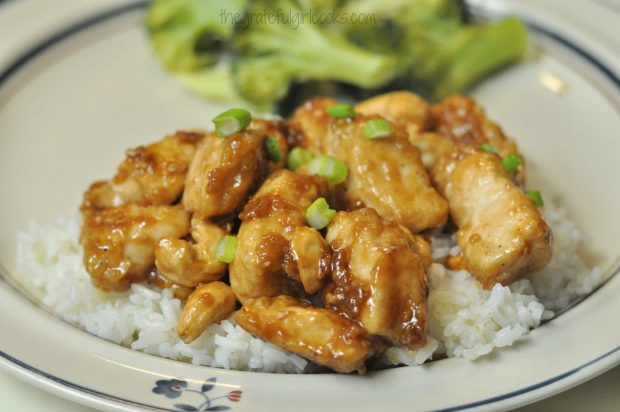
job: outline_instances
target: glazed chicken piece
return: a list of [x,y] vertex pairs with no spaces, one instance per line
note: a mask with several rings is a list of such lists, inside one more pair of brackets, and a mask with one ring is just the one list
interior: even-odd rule
[[[483,144],[491,144],[501,158],[511,155],[518,155],[523,159],[519,153],[516,143],[505,135],[499,126],[487,118],[484,111],[473,99],[458,95],[454,95],[435,105],[431,106],[430,113],[434,131],[447,138],[453,146],[453,149],[439,158],[451,156],[452,160],[443,162],[439,167],[440,171],[450,166],[451,162],[455,161],[467,154],[478,151]],[[525,176],[525,166],[523,162],[513,174],[516,182],[523,184]],[[437,170],[433,170],[431,174],[435,174]]]
[[[474,100],[461,96],[453,96],[429,108],[418,96],[408,92],[394,92],[375,97],[359,104],[357,109],[362,113],[382,115],[394,122],[404,124],[409,132],[409,140],[421,150],[424,163],[431,174],[435,185],[448,201],[453,219],[460,228],[457,237],[464,255],[451,258],[448,263],[454,268],[468,268],[487,288],[498,282],[506,284],[526,274],[543,268],[549,261],[551,252],[550,230],[537,209],[503,170],[497,156],[481,153],[479,149],[484,144],[491,144],[501,157],[518,153],[516,144],[503,133],[500,127],[486,117],[484,111]],[[513,177],[518,183],[524,180],[524,166],[520,165]]]
[[415,232],[445,224],[448,212],[447,203],[434,189],[421,161],[419,152],[408,140],[407,134],[404,128],[395,123],[392,137],[377,139],[367,139],[362,131],[366,123],[376,117],[367,117],[359,114],[353,119],[334,119],[321,112],[334,101],[315,99],[297,110],[292,121],[293,126],[300,144],[316,152],[331,155],[345,162],[348,166],[349,174],[341,193],[344,198],[344,207],[350,210],[365,207],[374,208],[383,217],[395,220]]
[[[511,176],[503,170],[500,158],[512,154],[518,154],[516,144],[505,136],[499,127],[485,116],[484,111],[471,99],[461,96],[453,96],[431,107],[431,118],[437,131],[453,142],[454,149],[438,161],[433,168],[432,176],[436,186],[449,202],[452,218],[459,228],[457,237],[464,259],[453,259],[452,266],[465,267],[477,277],[484,287],[491,288],[495,283],[508,284],[524,276],[544,268],[551,258],[552,248],[551,230],[532,201],[526,196],[515,182],[523,182],[525,169],[522,164]],[[484,153],[478,149],[487,142],[497,149],[498,154]]]
[[395,127],[393,137],[378,139],[366,139],[362,128],[370,118],[359,115],[352,122],[338,119],[332,122],[332,127],[328,136],[331,154],[340,159],[345,159],[349,169],[349,177],[345,183],[346,187],[345,196],[348,209],[356,209],[360,207],[369,207],[374,209],[383,217],[394,220],[416,233],[428,228],[444,226],[448,212],[447,203],[434,189],[421,161],[418,150],[408,141],[405,131],[401,128]]
[[288,122],[289,130],[289,137],[292,144],[301,146],[322,154],[327,154],[329,150],[326,137],[329,131],[331,118],[327,112],[327,108],[340,103],[336,100],[327,98],[315,98],[306,102],[298,108]]
[[361,102],[356,105],[356,112],[371,116],[381,116],[395,124],[399,124],[407,130],[409,140],[421,152],[421,159],[427,171],[430,171],[439,158],[451,151],[453,147],[451,140],[440,134],[428,131],[431,125],[430,110],[429,104],[417,95],[407,91],[394,91],[370,98]]
[[[245,131],[223,138],[218,137],[215,133],[208,135],[200,146],[194,159],[191,164],[187,178],[187,185],[183,197],[183,205],[189,211],[199,213],[201,218],[212,218],[230,215],[240,210],[254,192],[260,185],[270,171],[282,167],[287,153],[286,141],[280,127],[280,122],[260,120],[255,119]],[[270,164],[264,147],[267,136],[275,136],[280,143],[281,158],[279,162]]]
[[194,216],[191,220],[191,236],[195,243],[191,243],[183,239],[168,237],[161,239],[155,252],[156,259],[155,263],[160,275],[176,285],[187,287],[194,287],[200,284],[213,281],[223,277],[227,265],[216,259],[215,254],[218,241],[229,232],[218,225]]
[[339,212],[328,227],[326,238],[333,250],[332,265],[332,282],[325,288],[323,299],[326,306],[361,324],[369,334],[381,336],[395,345],[413,349],[423,343],[426,318],[426,300],[427,296],[426,271],[431,262],[429,245],[421,238],[413,235],[405,228],[393,222],[382,219],[373,209],[365,208],[350,212]]
[[432,174],[433,168],[442,157],[449,155],[454,148],[453,143],[440,134],[432,132],[423,132],[419,133],[414,133],[409,135],[409,141],[420,150],[421,158],[425,168],[429,174]]
[[[425,167],[430,171],[439,159],[447,155],[456,147],[462,150],[472,151],[477,150],[484,144],[492,144],[497,150],[499,155],[503,157],[509,154],[518,154],[517,146],[514,141],[506,137],[499,126],[487,118],[482,108],[472,99],[458,95],[453,96],[436,105],[430,106],[422,99],[413,93],[405,91],[398,91],[384,94],[371,98],[359,103],[355,108],[359,113],[370,115],[378,115],[384,117],[394,123],[400,124],[406,128],[410,142],[420,150]],[[523,169],[518,169],[517,178],[522,179]]]
[[162,289],[169,289],[173,294],[173,296],[181,300],[186,300],[196,288],[190,287],[182,286],[173,282],[162,275],[155,266],[148,274],[147,278],[148,282]]
[[395,91],[373,97],[360,102],[356,106],[356,112],[366,115],[373,116],[381,116],[393,123],[399,123],[405,125],[409,134],[419,133],[428,130],[430,121],[429,114],[429,107],[428,103],[416,94],[406,91]]
[[[301,288],[297,280],[301,280],[301,272],[305,279],[302,285],[308,285],[311,291],[318,289],[324,282],[326,276],[321,268],[329,265],[328,249],[324,248],[322,236],[299,235],[298,228],[306,226],[305,211],[317,198],[325,195],[327,186],[323,177],[302,175],[286,170],[280,170],[271,175],[247,205],[239,216],[242,222],[239,230],[235,257],[229,268],[230,283],[238,299],[243,303],[253,298],[298,292]],[[297,239],[310,253],[300,261],[301,254],[292,252],[291,242],[295,236],[303,236],[305,239]],[[314,263],[309,261],[316,258]],[[328,255],[323,255],[322,250]]]
[[[185,287],[192,287],[221,278],[224,274],[227,266],[215,259],[215,251],[218,241],[228,233],[228,229],[212,222],[212,218],[227,217],[239,210],[264,179],[271,169],[282,168],[287,149],[286,143],[278,122],[254,120],[245,131],[223,138],[212,133],[203,140],[191,164],[187,178],[187,184],[183,197],[183,206],[193,213],[192,222],[192,242],[183,239],[167,238],[161,240],[156,252],[156,264],[160,274],[170,282]],[[265,140],[268,136],[273,136],[278,139],[281,156],[278,162],[269,162],[265,147]]]
[[189,230],[189,214],[178,206],[139,206],[131,204],[85,213],[81,233],[81,241],[84,251],[84,264],[95,286],[108,291],[122,291],[128,289],[131,283],[139,281],[146,277],[155,260],[155,248],[160,239],[168,236],[179,237],[185,236]]
[[295,228],[289,245],[290,249],[289,253],[285,256],[284,269],[288,276],[301,282],[305,291],[309,294],[315,294],[325,283],[331,271],[331,251],[327,243],[319,231],[311,227],[303,226],[299,226]]
[[326,309],[317,308],[288,296],[268,297],[248,301],[236,315],[236,320],[239,325],[254,335],[319,364],[341,373],[365,372],[365,361],[375,353],[376,346],[366,335],[361,327],[338,314]]
[[461,149],[468,148],[474,150],[479,149],[481,145],[488,143],[492,145],[498,150],[498,154],[503,157],[509,154],[518,154],[516,143],[505,135],[499,126],[486,117],[484,110],[473,99],[458,95],[454,95],[437,104],[431,106],[430,113],[433,130],[448,138]]
[[[494,154],[474,152],[457,161],[451,161],[449,165],[440,169],[436,174],[436,180],[449,202],[452,217],[459,228],[457,238],[467,265],[467,269],[487,288],[491,288],[495,283],[508,284],[526,275],[543,269],[551,259],[552,249],[551,231],[535,204],[513,182],[511,178],[503,169],[499,158]],[[436,168],[443,166],[440,161]]]
[[198,338],[209,325],[220,321],[228,317],[234,310],[236,303],[236,299],[231,287],[222,282],[216,281],[198,287],[190,296],[186,303],[177,326],[177,334],[185,343],[189,344]]
[[184,188],[186,175],[191,161],[199,144],[203,138],[203,134],[184,132],[179,132],[162,140],[147,146],[141,146],[126,151],[126,159],[118,166],[117,174],[109,181],[94,182],[85,194],[83,208],[91,208],[98,209],[129,204],[134,204],[143,206],[171,204],[179,199]]

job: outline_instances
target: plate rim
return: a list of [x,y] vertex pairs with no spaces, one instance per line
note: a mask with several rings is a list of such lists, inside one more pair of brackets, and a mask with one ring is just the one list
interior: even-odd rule
[[[4,352],[0,351],[0,366],[4,369],[19,375],[20,379],[32,373],[36,374],[45,380],[36,379],[41,387],[52,392],[95,407],[109,407],[118,410],[129,410],[127,406],[136,406],[149,408],[153,410],[171,410],[120,398],[81,386],[45,372],[9,355]],[[3,65],[4,69],[0,73],[0,87],[7,81],[22,67],[51,47],[84,30],[113,18],[144,7],[149,2],[145,0],[129,1],[124,4],[96,14],[91,17],[81,19],[77,23],[58,32],[33,47],[23,54],[19,58],[8,65]],[[440,410],[449,411],[476,408],[493,404],[512,399],[553,384],[567,377],[576,375],[596,364],[598,367],[596,373],[590,374],[576,383],[580,383],[601,373],[620,362],[620,345],[609,351],[581,365],[555,377],[519,390],[489,398]],[[532,27],[566,46],[586,60],[616,85],[620,91],[620,79],[615,73],[588,51],[554,32],[532,23]],[[607,284],[620,270],[620,266],[615,263],[610,276],[605,282],[585,297],[589,297]],[[73,391],[82,391],[101,398],[99,402],[84,398]],[[10,274],[0,267],[0,279],[4,285],[10,284],[4,274],[10,278]],[[561,391],[569,387],[560,387],[555,391],[542,395],[534,401]],[[53,382],[65,386],[61,389],[56,387]],[[0,7],[0,13],[4,8]]]

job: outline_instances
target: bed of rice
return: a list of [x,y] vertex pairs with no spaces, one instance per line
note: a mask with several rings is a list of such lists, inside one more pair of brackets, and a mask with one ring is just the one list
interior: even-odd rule
[[[234,317],[208,328],[199,339],[188,345],[178,338],[175,331],[177,322],[182,310],[182,302],[167,291],[144,284],[134,284],[129,291],[122,293],[105,293],[94,288],[82,264],[82,253],[79,244],[79,218],[59,218],[55,223],[42,225],[31,222],[26,230],[18,234],[18,269],[44,294],[43,303],[69,321],[102,338],[148,353],[195,364],[232,369],[287,373],[300,373],[308,370],[310,365],[306,360],[252,336],[234,323]],[[419,365],[435,356],[464,357],[472,360],[525,338],[529,331],[580,296],[589,292],[601,282],[603,273],[600,268],[589,269],[576,252],[583,235],[561,210],[549,202],[541,209],[554,232],[554,257],[546,269],[507,287],[499,285],[485,291],[467,271],[449,271],[444,265],[446,256],[460,252],[452,236],[437,236],[432,238],[433,263],[428,274],[430,290],[427,344],[423,348],[413,351],[393,347],[386,351],[384,361],[389,364]]]

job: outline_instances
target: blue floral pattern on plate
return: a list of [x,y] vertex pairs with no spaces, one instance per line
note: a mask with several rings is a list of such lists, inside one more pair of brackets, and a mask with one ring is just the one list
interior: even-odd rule
[[156,386],[152,388],[152,393],[163,395],[170,399],[178,398],[187,393],[193,393],[201,395],[204,399],[200,399],[198,404],[179,403],[173,405],[176,410],[186,412],[206,412],[223,411],[231,409],[229,405],[214,405],[213,402],[219,400],[228,399],[229,402],[236,402],[240,401],[242,394],[242,390],[233,390],[224,395],[216,397],[210,397],[209,392],[216,387],[217,378],[213,377],[206,380],[201,386],[200,390],[188,388],[188,382],[181,379],[159,380],[155,382]]

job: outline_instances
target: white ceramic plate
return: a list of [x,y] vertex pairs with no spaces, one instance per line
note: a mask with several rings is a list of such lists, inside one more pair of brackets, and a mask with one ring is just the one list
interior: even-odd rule
[[[358,376],[322,375],[291,376],[228,371],[185,364],[138,353],[94,337],[62,321],[40,307],[15,268],[15,236],[33,218],[42,223],[75,212],[85,186],[95,179],[110,175],[125,148],[153,140],[175,129],[205,127],[220,107],[189,96],[160,70],[149,50],[141,24],[145,4],[125,1],[21,0],[0,5],[0,38],[12,40],[0,43],[0,272],[0,366],[39,387],[92,406],[110,410],[171,410],[175,403],[197,404],[204,400],[198,393],[185,391],[176,400],[151,392],[157,380],[178,378],[187,382],[187,389],[198,390],[208,378],[216,381],[209,393],[214,405],[242,411],[339,410],[430,410],[505,409],[528,403],[572,387],[620,363],[620,329],[616,324],[620,309],[620,277],[615,277],[577,306],[537,330],[511,348],[475,362],[458,359],[441,360],[418,368],[400,368]],[[481,13],[517,13],[528,22],[541,50],[538,58],[507,70],[480,85],[473,94],[520,144],[530,163],[532,186],[551,186],[572,217],[591,236],[587,246],[596,262],[612,275],[618,268],[620,221],[616,215],[620,197],[620,138],[620,85],[619,12],[614,2],[578,0],[514,1],[473,2]],[[554,93],[539,83],[540,73],[551,73],[566,82],[565,94]]]

